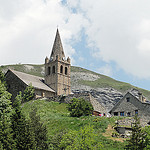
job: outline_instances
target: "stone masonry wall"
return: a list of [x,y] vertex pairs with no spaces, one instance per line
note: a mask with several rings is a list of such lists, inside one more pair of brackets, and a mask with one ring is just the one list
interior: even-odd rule
[[8,93],[9,91],[12,95],[12,100],[14,100],[20,90],[22,93],[25,89],[27,85],[23,82],[15,75],[10,71],[6,74],[6,81],[8,88]]

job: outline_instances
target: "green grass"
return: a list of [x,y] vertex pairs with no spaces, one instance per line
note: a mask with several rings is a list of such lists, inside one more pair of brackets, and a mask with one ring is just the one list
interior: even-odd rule
[[113,141],[102,136],[102,133],[105,132],[106,127],[107,129],[108,124],[114,124],[114,123],[117,118],[109,118],[101,117],[103,118],[91,116],[83,116],[79,118],[75,117],[70,117],[68,110],[66,108],[67,104],[63,103],[53,102],[49,102],[45,100],[35,100],[23,104],[22,107],[24,113],[27,118],[29,117],[29,112],[32,111],[33,107],[36,107],[38,111],[37,110],[38,115],[40,115],[41,120],[46,126],[47,127],[49,140],[51,140],[51,138],[63,131],[74,130],[78,130],[86,125],[93,125],[95,133],[98,135],[97,140],[97,142],[102,142],[105,147],[104,150],[106,149],[110,150],[113,149],[115,150],[117,144],[117,148],[120,149],[121,145],[123,148],[124,143],[116,142]]

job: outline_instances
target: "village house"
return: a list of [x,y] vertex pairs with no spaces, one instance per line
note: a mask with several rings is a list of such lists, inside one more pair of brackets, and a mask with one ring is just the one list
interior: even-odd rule
[[147,120],[150,120],[150,102],[146,100],[146,98],[141,94],[143,93],[137,93],[139,94],[135,96],[133,93],[129,92],[127,92],[121,100],[116,103],[116,105],[110,110],[110,114],[113,116],[121,116],[132,117],[136,115],[137,115],[141,118],[143,118]]

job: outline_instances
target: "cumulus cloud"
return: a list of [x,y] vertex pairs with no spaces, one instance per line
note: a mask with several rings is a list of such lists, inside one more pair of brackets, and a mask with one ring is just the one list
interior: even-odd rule
[[[49,56],[53,44],[56,31],[57,25],[59,26],[61,36],[65,51],[71,58],[75,51],[71,46],[71,39],[76,39],[73,41],[78,41],[77,36],[80,35],[80,31],[82,28],[82,24],[78,24],[78,22],[84,21],[82,14],[75,14],[68,9],[62,4],[60,0],[22,0],[24,1],[16,0],[13,1],[9,0],[0,0],[0,53],[1,51],[0,60],[0,64],[24,63],[43,63],[47,54]],[[76,23],[76,26],[71,26]]]
[[[88,37],[88,47],[94,47],[95,49],[92,48],[93,57],[102,59],[103,61],[108,62],[114,61],[121,68],[128,73],[141,78],[150,78],[150,73],[149,69],[150,63],[150,31],[150,2],[147,0],[142,1],[138,0],[122,0],[124,1],[116,0],[111,1],[107,0],[104,1],[102,0],[93,1],[81,0],[80,1],[78,8],[80,12],[87,18],[89,22],[85,26],[85,30]],[[71,6],[74,6],[73,2]],[[73,1],[74,0],[68,0]]]

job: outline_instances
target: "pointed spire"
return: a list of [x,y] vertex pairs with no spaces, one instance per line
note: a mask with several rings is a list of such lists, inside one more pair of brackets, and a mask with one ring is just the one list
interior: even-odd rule
[[65,56],[63,49],[62,43],[61,40],[58,28],[57,29],[57,30],[54,43],[53,46],[50,58],[50,60],[56,60],[56,56],[59,56],[59,59],[62,60],[63,60],[63,59]]

